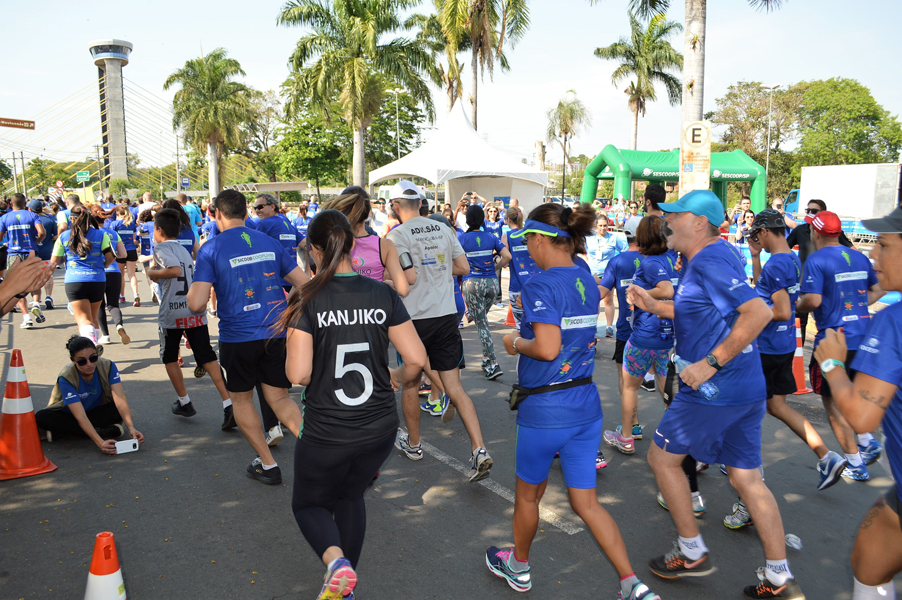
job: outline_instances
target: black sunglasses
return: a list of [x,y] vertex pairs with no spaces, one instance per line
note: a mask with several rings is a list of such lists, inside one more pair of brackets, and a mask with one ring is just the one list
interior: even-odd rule
[[84,367],[89,361],[93,364],[97,362],[99,358],[98,354],[91,354],[88,358],[80,357],[75,359],[75,363],[79,366]]
[[271,203],[266,203],[264,204],[258,205],[254,205],[253,208],[255,210],[261,210],[263,207],[271,205]]
[[805,214],[816,214],[822,210],[819,208],[806,208],[805,212],[807,213]]

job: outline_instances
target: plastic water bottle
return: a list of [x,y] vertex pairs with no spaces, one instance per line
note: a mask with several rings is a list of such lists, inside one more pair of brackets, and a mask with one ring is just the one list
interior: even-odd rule
[[794,549],[798,550],[802,550],[802,543],[799,537],[793,534],[785,534],[785,541],[786,545]]
[[659,323],[660,327],[659,331],[660,333],[660,337],[664,340],[668,340],[673,338],[674,334],[674,322],[670,319],[666,319],[662,318]]
[[[698,391],[707,401],[715,401],[719,395],[719,388],[709,380],[699,386]],[[684,368],[692,364],[688,361],[674,354],[673,359],[677,373],[681,373]]]

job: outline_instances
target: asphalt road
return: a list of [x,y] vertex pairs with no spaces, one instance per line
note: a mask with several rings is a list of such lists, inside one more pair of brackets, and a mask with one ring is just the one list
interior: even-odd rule
[[[221,432],[221,403],[209,379],[194,380],[191,353],[184,351],[186,384],[199,414],[190,420],[172,415],[169,407],[175,395],[159,360],[155,305],[124,309],[131,345],[108,344],[105,355],[118,364],[136,425],[148,440],[138,453],[106,457],[88,440],[68,439],[43,444],[46,455],[60,468],[52,473],[0,483],[0,600],[24,598],[82,598],[96,532],[113,531],[129,596],[133,600],[173,598],[315,598],[325,569],[301,536],[290,509],[294,441],[286,437],[275,452],[285,479],[283,486],[264,486],[244,476],[254,452],[237,431]],[[422,420],[426,458],[414,463],[396,451],[367,497],[368,527],[357,598],[514,598],[516,593],[484,567],[485,547],[511,545],[512,491],[515,484],[515,416],[506,403],[510,383],[515,382],[514,360],[502,351],[503,325],[492,325],[504,376],[488,383],[474,367],[463,371],[463,384],[477,405],[484,436],[496,464],[486,485],[472,485],[459,470],[469,457],[469,442],[459,418],[446,425],[424,414]],[[765,561],[754,527],[732,532],[721,524],[736,498],[725,477],[714,467],[698,478],[708,509],[699,524],[719,571],[709,577],[672,582],[658,579],[646,568],[647,559],[668,551],[677,535],[668,514],[655,501],[656,484],[645,460],[650,434],[632,457],[604,448],[610,464],[598,473],[598,497],[620,525],[637,575],[665,599],[740,599],[742,587],[756,582],[755,570]],[[790,566],[810,600],[851,599],[850,551],[858,523],[869,505],[892,484],[885,461],[873,466],[870,483],[842,483],[818,493],[814,454],[781,423],[767,416],[762,430],[766,481],[780,504],[786,531],[802,538],[802,550],[788,549]],[[568,504],[559,465],[553,465],[543,505],[546,510],[531,555],[534,598],[617,598],[617,576]],[[65,306],[47,313],[47,322],[30,331],[19,330],[20,316],[7,317],[0,332],[5,348],[21,348],[35,407],[45,406],[57,372],[69,360],[63,344],[76,327]],[[595,374],[609,428],[617,424],[619,408],[612,338],[599,342]],[[839,449],[815,396],[798,396],[790,401],[813,422],[831,449]],[[640,419],[651,432],[664,411],[658,394],[640,392]],[[463,328],[468,365],[478,365],[480,348],[474,325]],[[55,299],[64,298],[60,276]],[[495,309],[492,321],[502,320],[504,311]]]

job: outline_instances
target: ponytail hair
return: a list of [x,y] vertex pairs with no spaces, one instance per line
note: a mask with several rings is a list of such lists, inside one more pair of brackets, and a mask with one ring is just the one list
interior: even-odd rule
[[509,222],[517,227],[518,229],[523,227],[524,220],[523,215],[519,208],[515,207],[507,209],[506,213],[506,217]]
[[124,204],[119,206],[118,206],[116,210],[118,215],[120,216],[120,219],[125,226],[130,226],[133,220],[133,216],[128,206]]
[[69,243],[70,249],[82,258],[86,258],[91,253],[92,247],[92,243],[87,238],[88,231],[92,226],[92,214],[84,207],[79,205],[74,207],[71,211],[71,233]]
[[548,238],[552,244],[566,246],[571,254],[585,253],[585,238],[592,233],[596,217],[595,210],[588,204],[581,203],[575,210],[555,203],[545,203],[532,210],[528,215],[528,219],[541,222],[558,228],[568,233],[572,237],[568,238],[559,236]]
[[349,256],[354,243],[355,236],[347,217],[339,210],[327,209],[319,212],[311,221],[307,230],[307,242],[323,253],[322,260],[317,269],[316,276],[301,286],[293,289],[287,300],[287,308],[275,326],[280,333],[298,321],[308,301],[312,298],[331,282],[343,259]]
[[67,341],[65,346],[69,353],[71,359],[79,352],[88,349],[92,349],[96,350],[96,346],[93,341],[86,337],[74,334]]
[[351,186],[344,189],[337,198],[330,200],[323,204],[323,209],[334,209],[343,213],[347,218],[350,223],[351,228],[356,231],[360,225],[364,223],[370,216],[372,210],[370,197],[366,190],[359,186]]
[[172,199],[165,200],[162,205],[162,209],[171,209],[176,210],[179,214],[179,219],[183,228],[191,229],[191,223],[190,218],[178,200]]

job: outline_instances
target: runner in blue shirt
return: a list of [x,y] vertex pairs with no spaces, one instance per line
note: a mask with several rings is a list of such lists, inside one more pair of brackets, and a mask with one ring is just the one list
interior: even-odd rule
[[301,420],[299,408],[288,396],[289,383],[285,371],[285,332],[277,333],[274,328],[286,306],[286,298],[280,282],[282,278],[297,287],[309,280],[280,244],[265,234],[244,227],[247,210],[246,197],[234,190],[225,190],[215,198],[215,217],[221,232],[203,245],[197,255],[194,278],[188,293],[188,308],[195,313],[205,313],[211,290],[215,288],[219,303],[219,335],[220,363],[227,374],[226,387],[231,395],[235,420],[258,456],[247,468],[247,476],[267,484],[282,483],[281,473],[265,441],[261,422],[252,401],[254,387],[258,382],[263,384],[265,398],[283,425],[298,437]]
[[534,261],[529,254],[527,246],[522,238],[512,239],[511,235],[522,228],[524,219],[523,214],[518,208],[507,209],[506,222],[510,230],[503,238],[503,243],[510,253],[512,258],[509,264],[509,290],[508,294],[510,307],[518,330],[524,313],[523,304],[519,301],[523,283],[538,271]]
[[[889,599],[896,597],[893,579],[900,571],[902,563],[902,528],[899,523],[902,504],[899,483],[902,479],[902,361],[902,304],[895,304],[875,314],[859,344],[851,366],[856,373],[851,382],[843,363],[852,349],[841,330],[828,329],[814,354],[821,367],[824,379],[828,380],[833,394],[833,400],[856,432],[867,433],[882,425],[890,466],[895,484],[868,511],[857,532],[851,560],[854,577],[853,600]],[[897,208],[885,218],[865,220],[861,222],[868,230],[879,233],[876,244],[870,253],[879,286],[886,291],[902,291],[902,209]]]
[[[0,239],[6,237],[7,253],[7,263],[1,267],[8,270],[15,262],[27,259],[30,254],[36,254],[39,244],[46,236],[46,232],[37,215],[26,209],[26,199],[24,194],[15,193],[10,204],[13,209],[0,217]],[[29,310],[28,301],[23,297],[18,300],[16,304],[23,318],[21,329],[30,329],[34,326],[34,322],[43,323],[46,319],[41,310],[40,303],[33,300]]]
[[512,355],[520,354],[518,367],[519,383],[517,411],[516,470],[517,477],[514,520],[515,546],[505,550],[492,546],[487,549],[485,560],[490,571],[507,582],[512,589],[523,593],[531,588],[529,553],[539,518],[539,503],[547,485],[550,467],[558,451],[571,506],[588,528],[619,576],[622,597],[637,600],[661,600],[637,578],[631,565],[619,530],[613,519],[599,503],[596,491],[596,459],[603,417],[597,388],[592,379],[595,361],[595,334],[600,298],[591,276],[574,264],[572,256],[582,245],[583,239],[592,229],[596,214],[589,205],[575,210],[548,202],[531,211],[523,227],[513,239],[525,238],[530,253],[541,271],[524,283],[521,298],[525,313],[520,332],[504,336],[505,349]]
[[199,237],[199,227],[203,224],[203,220],[200,208],[195,203],[189,202],[189,198],[185,193],[180,193],[177,198],[186,214],[188,215],[191,230],[195,237]]
[[[57,231],[57,224],[54,218],[43,213],[44,207],[40,200],[32,200],[29,204],[29,210],[36,214],[45,231],[45,235],[38,245],[37,256],[47,264],[52,260],[52,253],[55,242],[58,236]],[[52,276],[44,287],[46,292],[45,305],[48,310],[54,308],[54,304],[52,296],[53,286],[53,280]],[[41,291],[39,290],[33,294],[33,300],[40,305]]]
[[707,464],[725,463],[731,484],[745,500],[763,543],[766,560],[763,581],[743,589],[747,598],[805,598],[788,567],[780,509],[757,469],[761,463],[761,421],[765,412],[766,387],[755,339],[774,316],[772,311],[746,282],[746,275],[731,249],[717,236],[724,212],[720,199],[710,190],[698,190],[685,194],[675,203],[658,204],[666,215],[668,245],[684,255],[682,277],[672,303],[653,299],[645,289],[633,284],[627,294],[634,305],[661,318],[674,319],[679,369],[679,389],[656,429],[648,459],[680,536],[673,550],[648,562],[651,571],[666,579],[708,575],[715,570],[692,513],[690,489],[681,465],[688,454]]
[[[291,257],[296,257],[298,245],[300,241],[298,232],[288,219],[279,212],[280,203],[273,195],[265,193],[256,195],[253,209],[260,218],[257,230],[278,241]],[[291,290],[291,285],[283,279],[282,284],[287,293]]]
[[[104,298],[98,311],[98,321],[102,336],[98,341],[99,344],[107,344],[111,343],[108,326],[107,313],[108,309],[122,344],[130,344],[130,338],[126,332],[120,307],[120,293],[122,288],[123,272],[122,265],[118,261],[126,256],[126,252],[124,244],[117,232],[109,228],[99,227],[99,229],[109,237],[111,245],[117,258],[115,262],[105,267],[106,283]],[[99,218],[95,218],[95,226],[101,224]]]
[[[162,207],[173,209],[179,214],[182,225],[177,241],[184,246],[189,253],[195,258],[198,250],[198,241],[196,235],[192,232],[191,227],[190,218],[182,206],[178,201],[173,199],[164,201]],[[152,238],[151,249],[153,248],[153,240]]]
[[[586,246],[588,262],[596,282],[600,282],[609,261],[620,253],[626,250],[628,245],[624,235],[608,231],[608,222],[606,216],[602,215],[596,219],[596,234],[586,238]],[[614,296],[608,295],[603,298],[606,324],[605,337],[613,337],[614,332],[613,323],[615,311]]]
[[[849,356],[843,361],[848,368],[854,361],[855,353],[870,320],[869,306],[885,294],[878,284],[876,275],[868,258],[857,250],[840,245],[841,222],[838,216],[829,211],[820,211],[810,222],[812,242],[817,250],[806,260],[801,288],[802,295],[797,305],[797,312],[813,312],[819,330],[814,341],[815,351],[823,338],[825,330],[842,328],[849,347]],[[879,443],[868,433],[857,438],[846,418],[835,409],[829,384],[824,381],[819,364],[812,356],[809,366],[811,386],[815,393],[820,394],[833,431],[843,450],[848,465],[842,472],[843,477],[859,481],[870,479],[866,465],[878,459],[881,450]]]
[[[486,217],[482,228],[501,242],[503,239],[503,229],[505,221],[503,217],[503,204],[501,208],[496,207],[493,203],[489,203],[485,208]],[[502,268],[498,262],[496,262],[495,269],[496,276],[495,281],[495,292],[494,303],[501,308],[502,304],[501,273]]]
[[120,303],[125,303],[125,283],[127,278],[130,282],[135,299],[139,298],[136,270],[138,258],[137,245],[138,247],[137,231],[138,227],[130,209],[127,205],[122,205],[117,208],[116,215],[117,219],[111,223],[110,228],[118,234],[122,241],[125,251],[125,257],[117,257],[116,261],[120,267],[122,278],[119,300]]

